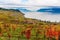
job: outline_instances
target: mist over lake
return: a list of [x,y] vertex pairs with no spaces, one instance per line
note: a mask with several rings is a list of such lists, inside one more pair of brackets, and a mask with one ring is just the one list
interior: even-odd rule
[[26,12],[24,16],[27,18],[31,18],[40,20],[47,21],[56,22],[60,22],[60,14],[53,14],[45,12],[46,13],[40,12]]
[[[34,7],[30,7],[31,9],[29,9],[27,8],[25,11],[22,10],[23,13],[25,14],[24,16],[28,18],[38,19],[38,20],[43,20],[43,21],[60,22],[60,7],[37,7],[37,8],[35,7],[35,9],[34,10],[32,10],[32,8],[34,8]],[[28,12],[27,10],[29,10]],[[35,9],[36,9],[36,10]],[[35,10],[35,11],[34,10]]]

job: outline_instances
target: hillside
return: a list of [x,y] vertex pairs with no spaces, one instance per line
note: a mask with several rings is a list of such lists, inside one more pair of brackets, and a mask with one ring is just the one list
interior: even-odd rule
[[[50,29],[53,30],[55,32],[60,32],[60,23],[58,23],[54,22],[56,23],[52,22],[46,21],[48,22],[44,21],[35,19],[28,18],[25,18],[23,13],[18,10],[10,9],[8,9],[0,8],[0,40],[28,40],[26,39],[30,40],[28,39],[33,40],[38,40],[36,39],[41,40],[48,40],[47,37],[47,36],[50,37],[48,36],[49,34],[48,32],[48,35],[47,34],[48,31],[46,31]],[[54,37],[58,37],[59,36],[55,36],[60,34],[55,34]],[[55,33],[52,33],[52,37],[53,39],[53,35]],[[56,39],[58,38],[54,38]],[[52,31],[51,30],[51,32],[52,32]]]

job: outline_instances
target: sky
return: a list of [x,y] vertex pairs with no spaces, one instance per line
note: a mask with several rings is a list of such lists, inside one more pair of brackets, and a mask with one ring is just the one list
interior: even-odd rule
[[[47,7],[46,6],[59,6],[60,7],[60,0],[0,0],[0,7],[3,7],[3,8],[11,8],[11,7],[13,8],[13,7],[25,7],[27,10],[32,10],[32,11],[35,11],[41,8]],[[33,12],[27,13],[25,14],[25,17],[29,17],[29,18],[41,19],[42,20],[52,21],[54,22],[56,21],[59,22],[60,21],[60,18],[59,17],[60,17],[60,15],[53,15],[48,13],[43,13],[43,14],[36,12],[33,13]],[[59,16],[59,17],[58,16]]]
[[24,5],[31,6],[29,5],[35,6],[33,5],[44,6],[60,6],[60,1],[59,3],[60,0],[0,0],[0,6],[4,5],[2,6],[10,5],[15,6],[13,5],[18,6]]
[[[39,9],[39,6],[60,6],[60,0],[0,0],[0,7],[9,8],[9,7],[32,7],[32,8],[26,8],[30,10],[36,10]],[[34,8],[33,8],[34,7]]]
[[34,8],[34,10],[39,8],[38,7],[36,8],[35,6],[60,6],[60,0],[0,0],[0,7],[8,8],[11,7],[35,7],[31,9],[32,8],[28,8],[28,9],[33,10]]

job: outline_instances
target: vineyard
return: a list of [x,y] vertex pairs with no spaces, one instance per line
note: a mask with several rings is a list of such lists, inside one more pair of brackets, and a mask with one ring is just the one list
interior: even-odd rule
[[58,23],[54,22],[56,23],[52,22],[46,21],[48,22],[39,20],[29,18],[25,18],[24,15],[24,14],[17,10],[14,10],[10,9],[12,10],[5,9],[1,9],[0,7],[0,40],[60,40],[60,23]]

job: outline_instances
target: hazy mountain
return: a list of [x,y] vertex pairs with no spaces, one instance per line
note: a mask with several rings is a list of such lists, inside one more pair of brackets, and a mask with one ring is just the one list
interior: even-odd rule
[[15,8],[11,8],[17,10],[18,10],[22,12],[32,12],[32,11],[27,9],[24,7],[17,7]]
[[25,12],[33,12],[31,10],[23,9],[19,9],[20,11]]
[[48,8],[49,7],[45,8],[42,8],[36,11],[39,12],[49,12],[53,14],[60,14],[60,8],[58,7],[52,7]]

